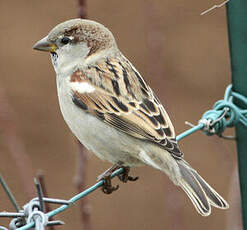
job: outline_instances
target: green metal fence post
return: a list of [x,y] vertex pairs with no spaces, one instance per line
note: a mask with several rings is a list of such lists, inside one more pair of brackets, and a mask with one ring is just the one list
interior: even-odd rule
[[[233,86],[233,90],[247,97],[247,0],[231,0],[227,5],[227,14],[228,24],[229,40],[231,60],[232,80]],[[238,156],[239,174],[241,194],[242,214],[244,229],[247,230],[247,129],[243,125],[239,123],[236,127],[237,145]],[[244,107],[237,101],[235,101],[236,105]]]

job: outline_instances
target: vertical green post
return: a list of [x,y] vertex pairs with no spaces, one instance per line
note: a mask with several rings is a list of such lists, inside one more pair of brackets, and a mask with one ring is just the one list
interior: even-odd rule
[[[231,62],[232,78],[233,90],[247,97],[247,0],[230,0],[227,5],[227,15],[228,25],[229,41]],[[247,129],[240,124],[236,125],[237,146],[238,156],[239,174],[241,194],[242,214],[244,229],[247,230]],[[244,109],[244,105],[240,104],[236,99],[235,103]]]

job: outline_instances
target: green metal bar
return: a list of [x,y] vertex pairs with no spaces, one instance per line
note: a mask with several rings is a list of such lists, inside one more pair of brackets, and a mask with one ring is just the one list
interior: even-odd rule
[[[247,0],[231,0],[227,5],[228,33],[229,31],[229,41],[231,60],[233,90],[247,97]],[[247,230],[247,130],[240,122],[236,126],[237,147],[238,155],[239,174],[240,182],[241,196],[242,208],[242,214],[244,230]],[[235,99],[235,104],[243,108],[243,109],[247,109],[247,106]]]

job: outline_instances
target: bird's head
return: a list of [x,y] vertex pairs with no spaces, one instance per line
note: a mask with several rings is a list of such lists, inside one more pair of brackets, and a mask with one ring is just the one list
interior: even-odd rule
[[36,50],[49,52],[51,53],[52,61],[56,71],[57,71],[57,68],[62,68],[71,65],[75,64],[77,62],[82,62],[88,57],[96,54],[100,52],[116,46],[115,40],[112,34],[106,27],[99,23],[90,20],[78,19],[72,19],[57,25],[57,26],[52,29],[47,36],[38,41],[32,48]]

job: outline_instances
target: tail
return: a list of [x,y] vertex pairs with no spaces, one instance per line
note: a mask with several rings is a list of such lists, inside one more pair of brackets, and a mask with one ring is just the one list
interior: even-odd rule
[[223,209],[227,209],[229,206],[227,202],[204,180],[186,161],[182,160],[177,160],[177,163],[179,167],[181,175],[182,176],[178,183],[188,196],[192,202],[196,209],[201,215],[206,216],[210,215],[211,211],[211,205],[218,208]]

